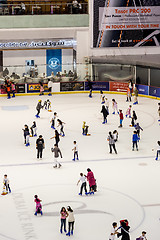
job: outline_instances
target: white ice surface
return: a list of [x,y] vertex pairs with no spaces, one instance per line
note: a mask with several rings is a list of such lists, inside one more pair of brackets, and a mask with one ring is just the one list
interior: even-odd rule
[[[119,115],[112,115],[111,100],[113,97],[117,100],[119,108],[123,110],[124,116],[129,103],[126,103],[126,96],[116,95],[107,95],[110,101],[110,114],[106,125],[102,125],[102,119],[100,99],[100,94],[94,94],[92,99],[88,98],[87,94],[69,94],[65,95],[55,95],[51,97],[53,113],[42,110],[40,115],[41,119],[35,119],[35,107],[40,97],[36,96],[26,96],[8,100],[0,97],[0,182],[1,190],[3,186],[3,175],[8,174],[12,193],[5,196],[0,196],[0,240],[31,240],[35,239],[42,240],[60,240],[66,239],[65,234],[60,234],[60,216],[59,212],[62,206],[71,206],[75,213],[75,230],[72,239],[81,240],[89,239],[96,240],[105,240],[109,237],[112,222],[127,218],[131,227],[131,238],[132,240],[139,236],[143,229],[146,231],[149,240],[159,240],[160,214],[160,162],[155,160],[156,151],[152,151],[152,147],[156,149],[156,143],[160,138],[160,128],[158,121],[157,105],[158,101],[146,98],[139,98],[139,105],[133,107],[137,114],[139,123],[144,130],[141,134],[141,139],[139,143],[139,151],[132,152],[131,143],[133,128],[129,127],[130,119],[124,119],[122,130],[117,128],[119,124]],[[53,158],[50,149],[55,141],[50,139],[54,132],[50,127],[50,120],[55,110],[58,114],[58,117],[65,122],[65,137],[61,139],[59,146],[63,154],[62,165],[62,169],[53,169]],[[38,135],[42,134],[44,138],[46,147],[43,153],[43,160],[36,160],[35,138],[30,138],[31,147],[25,147],[23,137],[22,129],[25,123],[30,126],[34,120],[36,120],[38,128]],[[80,172],[86,173],[88,167],[92,169],[97,180],[98,192],[93,196],[78,196],[80,186],[76,185]],[[108,132],[117,129],[119,134],[119,140],[116,145],[118,154],[109,155],[109,149],[107,140]],[[42,201],[44,215],[35,217],[34,214],[35,209],[34,198],[36,193]],[[74,140],[76,140],[79,148],[79,156],[80,160],[77,162],[72,162],[73,154],[72,149]],[[82,136],[82,126],[83,121],[87,122],[91,136]],[[41,100],[48,99],[48,96],[43,96]]]

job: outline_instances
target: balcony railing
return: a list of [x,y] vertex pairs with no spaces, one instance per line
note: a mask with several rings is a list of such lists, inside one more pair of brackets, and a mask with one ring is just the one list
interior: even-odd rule
[[45,14],[51,15],[58,14],[88,14],[88,3],[80,3],[76,6],[75,6],[71,3],[66,3],[64,2],[58,3],[51,1],[44,2],[42,1],[40,2],[34,1],[31,3],[30,1],[26,2],[25,0],[25,4],[23,3],[17,3],[19,2],[12,4],[13,3],[3,4],[1,2],[0,7],[0,15],[32,15],[36,14],[40,15]]

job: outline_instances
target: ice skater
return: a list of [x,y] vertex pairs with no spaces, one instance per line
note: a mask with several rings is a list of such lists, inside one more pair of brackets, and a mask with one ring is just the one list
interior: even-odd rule
[[132,147],[132,151],[134,151],[134,150],[135,145],[138,152],[138,144],[137,143],[139,140],[137,133],[137,131],[135,131],[133,132],[132,141],[132,145],[133,143]]
[[134,110],[133,113],[131,120],[131,125],[129,126],[134,127],[136,125],[137,117],[136,112]]
[[130,104],[126,112],[126,119],[129,115],[129,118],[131,118],[131,110],[132,106]]
[[116,143],[118,140],[118,131],[116,130],[114,130],[112,136],[113,134],[113,138]]
[[68,236],[73,235],[74,225],[75,220],[73,211],[71,207],[69,206],[67,207],[68,219],[68,233],[66,235]]
[[51,138],[50,139],[56,138],[55,139],[55,143],[57,146],[57,148],[60,140],[59,134],[57,130],[55,130],[55,136],[54,136]]
[[61,158],[62,158],[62,154],[60,150],[56,144],[54,144],[54,148],[51,148],[52,153],[53,151],[54,157],[54,166],[52,167],[57,168],[58,167],[59,169],[62,165],[58,162],[57,158],[58,159],[60,154]]
[[41,134],[38,139],[36,141],[37,157],[38,160],[40,156],[40,159],[42,159],[42,154],[43,150],[45,147],[44,140],[42,136]]
[[8,194],[8,190],[10,194],[11,193],[11,189],[9,183],[10,185],[10,182],[7,176],[7,174],[4,175],[3,183],[6,189],[6,194]]
[[142,235],[138,238],[135,239],[137,240],[147,240],[146,236],[146,232],[144,231],[142,231]]
[[51,124],[51,128],[55,129],[56,121],[57,117],[57,113],[55,111],[53,117],[50,122]]
[[24,127],[24,129],[22,129],[24,133],[24,144],[26,144],[26,146],[30,146],[29,139],[30,135],[28,125],[25,124]]
[[121,226],[120,230],[121,228],[121,233],[118,233],[117,235],[118,239],[121,235],[122,236],[121,240],[130,240],[129,232],[130,226],[128,226],[128,221],[126,220],[122,220],[124,221],[120,221]]
[[40,80],[39,85],[40,83],[40,92],[39,96],[44,95],[44,91],[43,84]]
[[13,95],[12,96],[13,99],[15,96],[15,89],[16,91],[15,85],[13,81],[11,81],[11,90]]
[[48,98],[47,101],[47,110],[50,112],[52,112],[51,107],[51,102]]
[[134,104],[133,102],[134,105],[138,104],[138,90],[135,86],[133,93],[134,93]]
[[84,189],[86,196],[87,194],[86,182],[86,178],[83,173],[80,173],[80,177],[77,183],[77,187],[80,181],[81,182],[81,186],[79,195],[82,195],[83,189]]
[[130,101],[131,103],[131,91],[129,87],[127,89],[127,98],[126,102]]
[[78,160],[79,160],[78,155],[78,146],[76,141],[73,142],[74,145],[72,151],[74,151],[74,158],[72,159],[73,161]]
[[104,95],[102,90],[100,91],[101,97],[100,96],[101,100],[101,104],[105,104],[105,95]]
[[82,135],[84,135],[85,127],[86,127],[86,123],[87,122],[83,121],[82,130]]
[[112,99],[112,103],[113,113],[111,114],[115,114],[115,112],[116,110],[119,115],[117,103],[115,99]]
[[109,114],[109,101],[107,97],[105,97],[105,105],[107,112],[108,110],[108,116]]
[[59,119],[57,119],[58,124],[57,127],[61,126],[60,127],[60,134],[63,138],[65,135],[63,128],[64,130],[64,124],[66,124]]
[[42,100],[39,100],[37,105],[36,108],[37,112],[36,116],[35,114],[36,118],[40,118],[39,113],[40,115],[40,111],[43,107],[42,104]]
[[159,120],[158,120],[160,123],[160,103],[158,103],[158,108]]
[[158,160],[158,156],[160,155],[160,141],[157,141],[157,152],[155,160]]
[[122,125],[123,119],[123,115],[122,110],[119,110],[120,123],[119,127],[118,125],[119,128],[124,127]]
[[90,189],[89,194],[94,194],[94,193],[96,190],[96,181],[94,177],[94,175],[90,168],[87,168],[87,173],[88,171],[87,176],[85,175],[83,176],[87,177],[87,182],[88,180],[89,184]]
[[89,80],[87,80],[90,93],[89,91],[89,97],[92,98],[92,94],[93,86],[92,88],[93,83]]
[[52,82],[49,78],[48,81],[48,93],[49,91],[48,96],[52,96],[52,92],[51,94],[52,90]]
[[107,117],[109,114],[106,108],[105,109],[105,105],[102,105],[102,109],[101,112],[103,115],[103,120],[102,124],[108,123],[107,122]]
[[47,110],[47,100],[45,100],[43,106],[44,109]]
[[37,128],[36,123],[37,122],[33,121],[33,125],[30,127],[31,131],[31,133],[30,137],[34,137],[32,136],[36,137],[37,135]]
[[42,210],[41,200],[39,199],[37,195],[34,196],[35,200],[34,200],[36,204],[36,211],[34,215],[36,215],[36,217],[38,213],[39,214],[43,215]]
[[61,218],[61,222],[60,233],[63,233],[63,226],[64,228],[64,232],[68,232],[66,230],[66,219],[68,216],[68,214],[65,207],[62,207],[60,212]]
[[118,223],[114,222],[112,224],[111,234],[110,232],[109,240],[114,240],[115,239],[115,235],[117,235],[118,234],[117,229],[117,224]]
[[142,130],[143,132],[143,130],[140,126],[138,122],[135,126],[135,129],[137,132],[137,134],[140,141],[140,130]]
[[113,136],[111,132],[110,131],[107,139],[108,142],[109,140],[109,146],[110,152],[108,153],[112,154],[112,147],[117,155],[117,151],[115,145],[115,141]]

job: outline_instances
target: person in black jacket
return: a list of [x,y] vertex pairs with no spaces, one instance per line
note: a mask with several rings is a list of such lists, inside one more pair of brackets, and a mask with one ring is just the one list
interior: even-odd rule
[[102,108],[101,113],[103,113],[104,122],[103,120],[102,124],[108,123],[107,122],[107,120],[108,112],[104,105],[102,105]]
[[131,127],[134,127],[136,123],[137,117],[136,113],[135,112],[134,110],[133,113],[131,123]]
[[55,131],[55,136],[49,139],[51,139],[55,138],[55,143],[58,148],[58,144],[60,140],[58,131],[56,129]]
[[41,105],[42,101],[43,100],[39,100],[37,106],[36,105],[37,114],[35,115],[38,119],[39,118],[41,117],[39,116],[41,108],[43,108],[42,103]]
[[89,97],[92,98],[92,92],[93,88],[92,87],[93,83],[89,80],[87,80],[90,93],[89,92]]
[[24,129],[22,129],[24,132],[24,141],[25,139],[24,144],[26,144],[26,146],[30,146],[29,139],[30,133],[29,135],[29,130],[28,125],[25,124],[24,127]]
[[37,157],[38,159],[39,157],[42,158],[42,152],[45,146],[44,144],[44,140],[41,134],[38,139],[36,141]]
[[121,233],[119,233],[117,234],[118,238],[121,236],[122,236],[121,240],[130,240],[129,232],[130,226],[128,226],[128,221],[126,220],[122,221],[121,222]]

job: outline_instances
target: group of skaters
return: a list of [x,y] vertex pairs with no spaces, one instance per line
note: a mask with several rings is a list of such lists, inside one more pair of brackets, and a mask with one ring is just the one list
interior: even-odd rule
[[[109,236],[109,240],[114,240],[120,237],[121,237],[121,240],[130,240],[130,234],[129,230],[130,228],[129,223],[127,219],[123,220],[120,221],[120,225],[121,226],[117,227],[117,222],[113,222],[112,225],[112,227],[111,232]],[[146,231],[142,231],[142,233],[140,237],[136,238],[136,240],[147,240],[146,235]]]

